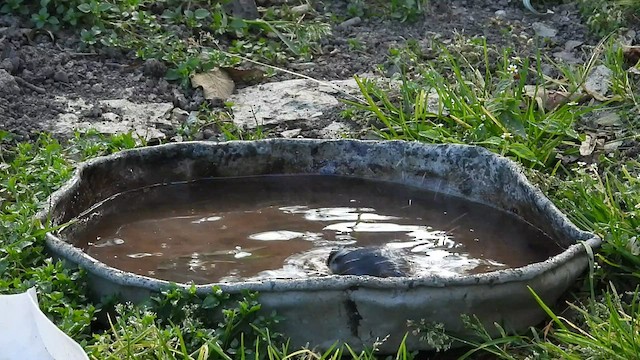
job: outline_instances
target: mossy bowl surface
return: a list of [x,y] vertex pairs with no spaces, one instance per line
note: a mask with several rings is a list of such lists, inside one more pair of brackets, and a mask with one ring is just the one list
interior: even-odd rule
[[[291,337],[293,346],[310,345],[324,350],[336,342],[348,343],[353,349],[360,349],[390,335],[381,347],[381,352],[394,352],[408,331],[407,345],[410,350],[429,349],[430,345],[411,334],[407,320],[443,323],[450,332],[466,333],[460,314],[474,315],[491,330],[494,322],[513,332],[521,332],[543,320],[545,315],[532,296],[529,287],[550,305],[557,300],[587,268],[589,262],[585,246],[598,247],[601,240],[593,234],[579,230],[536,188],[532,186],[515,163],[479,147],[459,145],[429,145],[412,142],[383,141],[288,139],[265,140],[217,143],[205,142],[186,142],[130,150],[91,160],[79,166],[72,179],[52,196],[42,217],[48,217],[54,226],[72,221],[96,204],[118,193],[155,184],[166,184],[216,177],[229,177],[274,174],[316,174],[352,176],[394,182],[457,196],[503,210],[523,219],[544,232],[565,250],[544,261],[521,267],[476,274],[443,277],[437,276],[379,278],[368,276],[321,276],[302,279],[280,279],[197,285],[197,291],[204,295],[216,284],[229,293],[251,290],[259,292],[263,311],[269,313],[274,310],[285,319],[277,330]],[[57,234],[49,233],[46,240],[48,250],[54,255],[87,270],[93,296],[117,295],[124,301],[140,302],[167,286],[168,282],[115,269],[89,256]]]

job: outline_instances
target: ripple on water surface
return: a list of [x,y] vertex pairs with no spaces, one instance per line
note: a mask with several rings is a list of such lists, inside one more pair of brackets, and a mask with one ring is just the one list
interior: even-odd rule
[[71,240],[93,257],[115,268],[171,281],[200,283],[241,281],[245,279],[278,278],[302,278],[329,274],[326,260],[331,250],[342,247],[383,246],[402,257],[410,264],[410,273],[415,276],[436,274],[443,276],[477,273],[522,266],[547,259],[561,251],[554,241],[537,229],[515,217],[487,206],[469,202],[462,199],[393,183],[344,177],[312,175],[286,176],[288,175],[208,179],[195,182],[154,186],[119,194],[97,205],[90,213],[99,220],[81,232],[74,232]]

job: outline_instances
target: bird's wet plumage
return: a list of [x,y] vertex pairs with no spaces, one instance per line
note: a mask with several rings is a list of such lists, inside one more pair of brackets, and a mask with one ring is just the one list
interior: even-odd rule
[[398,254],[387,249],[371,247],[365,248],[342,248],[331,252],[327,260],[327,264],[333,274],[342,275],[366,275],[380,277],[400,277],[407,276],[408,265],[404,259]]

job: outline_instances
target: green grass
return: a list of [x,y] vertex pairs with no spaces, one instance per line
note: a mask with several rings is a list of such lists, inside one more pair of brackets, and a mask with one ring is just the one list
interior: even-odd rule
[[599,269],[598,277],[606,287],[608,281],[613,281],[624,291],[634,291],[640,280],[640,249],[636,240],[640,223],[640,178],[640,163],[632,159],[626,163],[604,165],[604,169],[599,169],[595,166],[578,165],[573,177],[561,183],[554,184],[550,190],[557,203],[569,216],[573,222],[600,235],[605,241],[596,259],[606,267]]
[[[594,257],[592,270],[582,287],[573,291],[574,300],[565,304],[545,304],[533,294],[552,320],[544,328],[532,328],[528,334],[515,335],[505,332],[498,324],[494,324],[500,335],[494,338],[471,318],[465,321],[478,337],[474,340],[457,338],[454,334],[444,333],[433,339],[433,326],[418,325],[418,333],[426,339],[443,344],[460,342],[472,348],[459,358],[464,359],[483,353],[501,359],[639,359],[640,311],[638,305],[640,278],[640,162],[625,157],[623,150],[605,151],[601,148],[582,157],[580,147],[588,132],[596,131],[582,120],[589,114],[605,110],[619,113],[624,122],[615,129],[598,129],[600,136],[622,141],[632,147],[637,145],[637,115],[640,110],[637,101],[640,78],[627,72],[624,55],[615,36],[608,36],[594,48],[587,63],[579,65],[557,64],[540,54],[533,57],[521,57],[506,48],[499,52],[481,40],[473,39],[464,43],[465,52],[457,51],[458,46],[439,47],[440,56],[432,61],[423,61],[411,42],[405,47],[391,51],[391,61],[400,65],[401,73],[395,82],[356,78],[364,101],[345,101],[352,107],[343,113],[355,120],[368,121],[381,139],[399,139],[432,143],[462,143],[479,145],[511,158],[527,168],[530,176],[579,227],[597,233],[605,241]],[[597,66],[605,66],[612,70],[609,92],[599,102],[585,91],[584,84]],[[540,70],[545,63],[556,67],[558,76],[552,79]],[[549,95],[561,95],[561,101],[551,101]]]
[[279,320],[276,316],[267,317],[259,316],[260,305],[257,301],[257,294],[247,292],[239,297],[232,297],[216,288],[205,299],[195,295],[195,287],[188,290],[168,289],[141,306],[116,304],[114,317],[109,316],[109,330],[95,334],[87,346],[88,353],[94,359],[195,359],[217,357],[225,359],[250,357],[260,352],[265,353],[269,347],[277,348],[283,346],[282,335],[268,332],[270,327]]
[[2,171],[0,177],[0,237],[2,246],[0,248],[0,287],[3,293],[21,292],[36,285],[40,291],[40,304],[43,309],[63,330],[79,339],[83,339],[88,336],[90,325],[96,311],[95,306],[86,300],[86,284],[81,281],[83,274],[78,271],[71,271],[64,268],[60,262],[54,262],[44,256],[43,231],[34,219],[40,205],[53,190],[61,185],[71,174],[72,166],[60,157],[63,151],[60,144],[48,137],[44,136],[34,144],[24,143],[7,149],[8,134],[0,133],[2,149],[0,153]]
[[640,1],[636,0],[579,0],[578,3],[583,16],[591,31],[597,35],[603,36],[622,28],[629,24],[637,23],[640,18]]
[[[614,72],[611,101],[629,101],[625,106],[635,107],[634,86],[622,66],[622,52],[616,49],[613,41],[604,42],[595,49],[593,59],[586,64],[572,67],[559,65],[559,71],[564,75],[564,79],[550,79],[540,71],[543,60],[540,55],[533,59],[521,58],[509,50],[490,57],[492,50],[481,40],[476,42],[475,60],[471,60],[463,53],[451,53],[445,46],[439,46],[440,57],[433,63],[413,63],[411,69],[404,71],[397,84],[378,86],[374,80],[356,78],[364,99],[364,103],[350,101],[351,111],[368,114],[376,120],[376,131],[382,139],[400,139],[436,143],[463,143],[483,146],[503,155],[511,157],[528,167],[539,169],[553,169],[552,173],[564,165],[559,158],[578,155],[579,146],[586,136],[577,132],[578,120],[586,114],[605,107],[607,103],[595,106],[581,88],[597,63],[606,63]],[[393,56],[401,58],[401,62],[417,58],[410,47],[394,51]]]
[[569,304],[571,310],[575,312],[576,321],[572,321],[564,317],[557,315],[536,296],[537,300],[553,321],[557,328],[549,335],[550,341],[546,341],[539,344],[540,348],[546,350],[551,356],[564,359],[582,359],[586,358],[599,359],[635,359],[640,358],[640,327],[638,301],[639,293],[637,289],[624,302],[613,285],[611,289],[597,298],[590,299],[588,303],[583,305]]

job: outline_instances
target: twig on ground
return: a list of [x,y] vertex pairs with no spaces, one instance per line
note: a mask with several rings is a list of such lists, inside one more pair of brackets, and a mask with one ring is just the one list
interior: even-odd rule
[[96,56],[100,55],[100,54],[93,52],[70,52],[67,54],[74,57],[79,56]]
[[107,66],[123,68],[130,66],[126,64],[121,64],[113,62],[105,62],[104,65]]
[[28,88],[32,90],[42,94],[46,93],[46,90],[43,88],[30,83],[23,79],[17,76],[14,76],[14,78],[18,84]]

